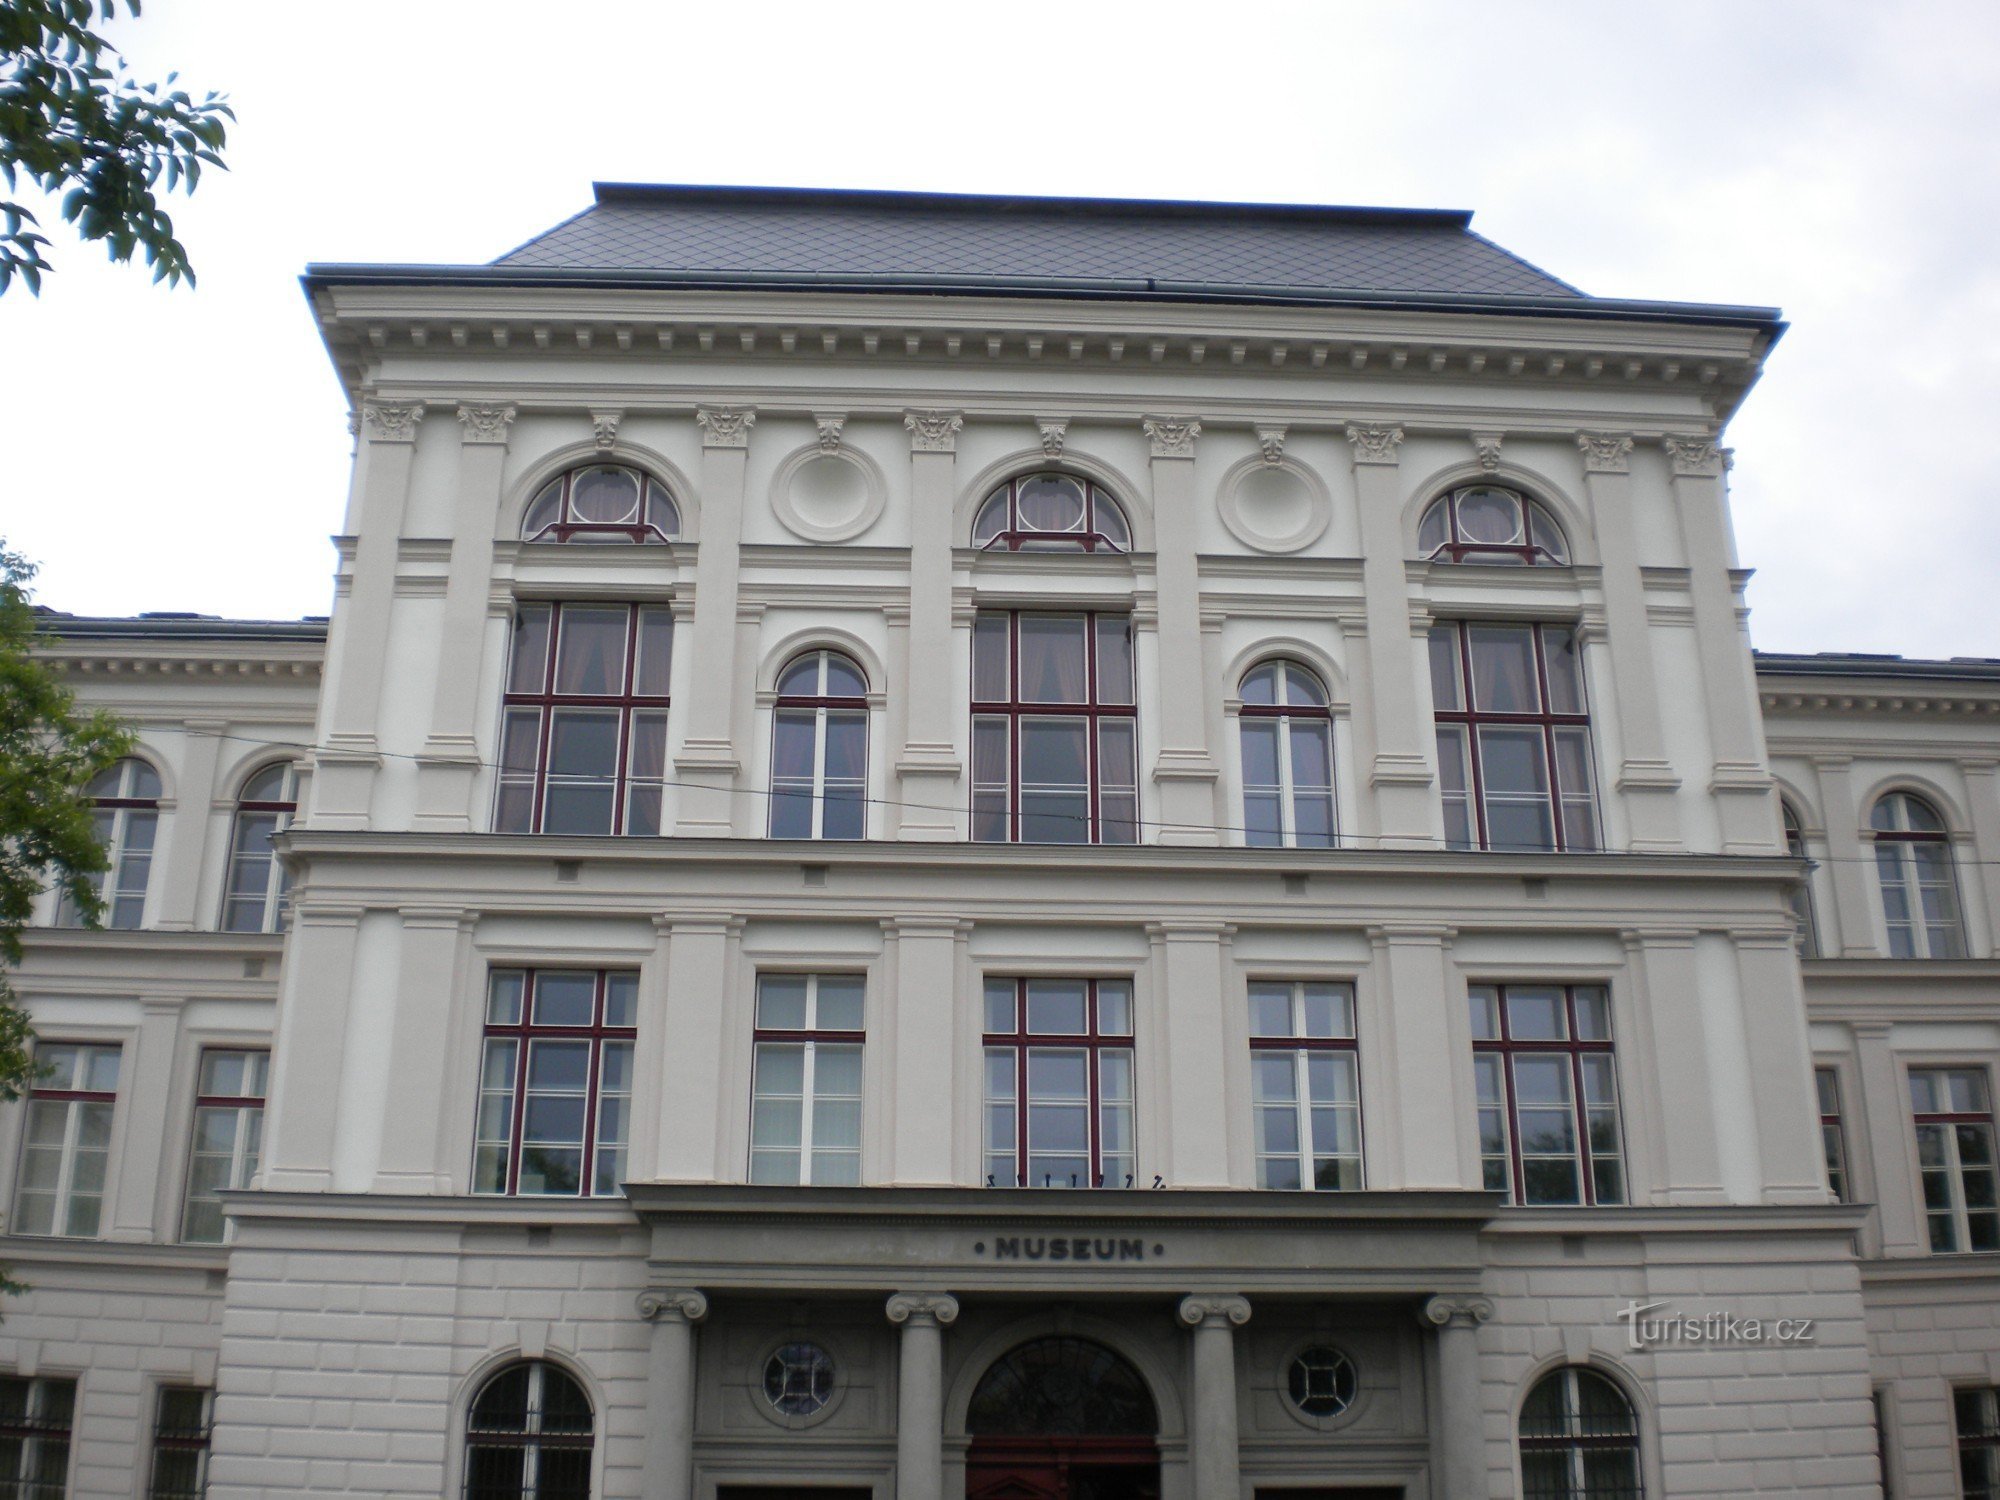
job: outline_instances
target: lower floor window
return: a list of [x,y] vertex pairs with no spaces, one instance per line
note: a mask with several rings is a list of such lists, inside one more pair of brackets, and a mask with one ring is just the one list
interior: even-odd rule
[[859,1184],[865,979],[862,975],[772,974],[759,975],[756,1005],[752,1097],[750,1180],[759,1184]]
[[1470,988],[1479,1145],[1486,1189],[1508,1193],[1513,1203],[1526,1205],[1621,1204],[1627,1202],[1608,992],[1600,986],[1484,985]]
[[476,1130],[473,1190],[484,1193],[578,1196],[617,1194],[626,1175],[637,1008],[636,973],[553,970],[498,970],[490,978]]
[[1268,1189],[1359,1190],[1363,1185],[1360,1093],[1353,990],[1348,984],[1257,981],[1249,984],[1253,1108],[1255,1112],[1258,1187]]
[[1569,1366],[1551,1372],[1534,1386],[1522,1407],[1519,1430],[1524,1498],[1528,1500],[1637,1500],[1642,1494],[1637,1427],[1632,1405],[1610,1380],[1587,1367]]
[[590,1500],[595,1421],[588,1397],[575,1379],[551,1363],[538,1360],[511,1365],[490,1378],[475,1398],[468,1419],[464,1500]]
[[211,1436],[213,1392],[207,1389],[184,1387],[163,1387],[158,1391],[149,1500],[201,1500],[207,1489],[207,1475]]
[[74,1379],[33,1378],[0,1375],[0,1496],[8,1500],[61,1500],[66,1494],[76,1387]]
[[1957,1389],[1954,1393],[1954,1414],[1963,1500],[2000,1500],[2000,1389],[1990,1388]]
[[1125,1187],[1134,1186],[1133,992],[1129,980],[1037,979],[987,979],[984,989],[985,1153],[987,1186]]
[[1936,1253],[2000,1251],[2000,1178],[1996,1177],[1995,1130],[1985,1071],[1975,1068],[1910,1069],[1909,1080],[1923,1196],[1931,1250]]

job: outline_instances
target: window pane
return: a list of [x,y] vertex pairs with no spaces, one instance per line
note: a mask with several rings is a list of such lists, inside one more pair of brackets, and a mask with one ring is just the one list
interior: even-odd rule
[[1097,983],[1098,1030],[1101,1034],[1109,1036],[1128,1036],[1132,1034],[1132,990],[1129,982],[1120,980],[1104,980]]
[[1054,703],[1086,703],[1087,691],[1085,617],[1024,614],[1018,617],[1020,660],[1020,699],[1025,702]]
[[1431,681],[1435,708],[1442,710],[1459,710],[1464,707],[1459,650],[1459,628],[1454,625],[1438,625],[1429,630],[1428,640]]
[[1510,1035],[1515,1040],[1563,1040],[1568,1034],[1561,992],[1557,990],[1514,986],[1506,991],[1507,1019]]
[[1542,630],[1544,657],[1548,679],[1550,712],[1566,714],[1580,714],[1584,711],[1581,654],[1574,632],[1565,627],[1545,626]]
[[1291,986],[1283,984],[1252,984],[1249,988],[1252,1036],[1268,1038],[1289,1037],[1294,1035]]
[[514,618],[508,691],[535,693],[543,690],[546,675],[548,642],[552,610],[549,605],[523,605]]
[[571,605],[563,608],[558,636],[558,654],[555,691],[563,694],[612,695],[622,692],[625,684],[625,657],[629,611],[624,607],[587,607]]
[[1245,718],[1240,721],[1243,761],[1243,774],[1246,787],[1275,788],[1280,785],[1279,760],[1279,720],[1267,718]]
[[984,1024],[987,1034],[1013,1034],[1016,1030],[1017,985],[1015,981],[1006,979],[988,979],[984,986]]
[[1292,777],[1295,790],[1323,790],[1331,787],[1331,725],[1323,721],[1292,719],[1288,723],[1292,755]]
[[820,976],[818,983],[816,1025],[818,1029],[858,1031],[863,1029],[863,1005],[866,980],[860,975]]
[[1471,658],[1475,706],[1483,712],[1535,713],[1540,707],[1540,695],[1536,682],[1532,627],[1470,626],[1466,628]]
[[589,972],[550,972],[537,974],[534,987],[533,1024],[543,1026],[587,1027],[592,1023],[595,1006],[596,976]]
[[806,975],[766,974],[759,977],[756,1024],[760,1029],[779,1030],[804,1030],[807,1026],[807,1000],[809,980]]
[[980,702],[1004,702],[1010,700],[1009,633],[1009,617],[1003,614],[983,614],[976,617],[973,629],[973,699]]
[[1027,985],[1027,1005],[1028,1031],[1040,1034],[1081,1035],[1088,1030],[1086,1015],[1086,987],[1083,981],[1044,979],[1033,979]]
[[669,610],[657,608],[642,608],[639,612],[638,645],[639,654],[633,689],[636,696],[663,697],[669,694],[672,650],[672,616]]
[[1101,615],[1096,618],[1098,688],[1096,700],[1100,704],[1128,705],[1134,703],[1131,625],[1128,616]]

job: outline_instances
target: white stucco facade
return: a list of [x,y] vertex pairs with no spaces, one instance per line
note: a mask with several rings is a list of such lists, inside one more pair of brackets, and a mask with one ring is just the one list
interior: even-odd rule
[[[0,1373],[77,1382],[69,1495],[148,1494],[157,1390],[214,1391],[207,1494],[483,1495],[467,1472],[467,1419],[486,1382],[520,1360],[565,1373],[589,1399],[588,1495],[709,1500],[820,1490],[916,1500],[1045,1493],[1050,1453],[995,1445],[975,1392],[1008,1352],[1054,1339],[1112,1351],[1151,1397],[1151,1432],[1095,1433],[1106,1496],[1525,1495],[1522,1431],[1523,1404],[1552,1371],[1593,1371],[1624,1399],[1643,1494],[1879,1496],[1959,1494],[1953,1391],[2000,1386],[2000,1263],[1932,1249],[1908,1073],[2000,1064],[2000,675],[1990,665],[1752,659],[1719,437],[1776,331],[1758,316],[761,288],[330,272],[307,287],[356,411],[356,459],[330,625],[70,621],[52,652],[86,700],[129,718],[162,785],[144,919],[136,931],[36,930],[17,982],[43,1039],[120,1049],[99,1233],[0,1238],[0,1258],[30,1285],[0,1323]],[[1089,614],[1130,628],[1139,833],[1132,845],[974,841],[974,632],[980,618]],[[496,831],[514,621],[538,606],[654,608],[672,619],[670,692],[618,713],[665,712],[658,837]],[[1563,628],[1578,645],[1597,847],[1549,851],[1451,847],[1428,636],[1467,624]],[[496,973],[632,974],[631,1070],[619,1186],[598,1196],[481,1192],[482,1082]],[[992,981],[1129,985],[1130,1188],[992,1187]],[[1606,997],[1617,1172],[1601,1203],[1515,1205],[1521,1175],[1489,1190],[1472,999],[1505,986]],[[857,1167],[849,1184],[752,1182],[760,982],[805,974],[861,977]],[[1266,1147],[1252,992],[1280,984],[1352,996],[1359,1191],[1260,1191]],[[781,672],[812,650],[838,651],[865,677],[864,839],[769,838]],[[1336,839],[1327,847],[1253,847],[1246,807],[1245,674],[1282,659],[1325,684]],[[271,1052],[260,1159],[222,1245],[181,1242],[200,1058],[227,1048]],[[1892,959],[1869,813],[1888,790],[1917,792],[1945,821],[1962,950]],[[298,766],[288,932],[219,931],[242,787],[274,760]],[[975,516],[996,486],[1041,472],[1089,481],[1123,510],[1130,546],[1087,553],[976,547]],[[552,479],[606,463],[651,477],[679,508],[672,539],[629,546],[523,538],[524,516]],[[1425,558],[1418,525],[1435,500],[1470,485],[1531,498],[1563,532],[1561,566]],[[1620,1311],[1643,1305],[1695,1319],[1811,1321],[1796,1338],[1636,1342]],[[830,1357],[831,1389],[811,1411],[781,1411],[762,1386],[774,1350],[802,1342]],[[1355,1379],[1338,1413],[1304,1411],[1286,1386],[1301,1350],[1339,1349]],[[1836,1073],[1847,1202],[1830,1193],[1814,1067]],[[0,1107],[0,1192],[18,1201],[26,1108]],[[1110,1152],[1109,1081],[1093,1073],[1091,1151]],[[1804,873],[1815,935],[1801,958],[1792,901]],[[1806,866],[1787,854],[1780,795],[1803,833]]]

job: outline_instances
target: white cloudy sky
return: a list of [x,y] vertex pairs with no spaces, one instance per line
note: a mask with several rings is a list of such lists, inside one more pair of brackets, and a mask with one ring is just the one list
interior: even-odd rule
[[1471,207],[1477,230],[1595,294],[1781,305],[1794,324],[1734,428],[1736,519],[1762,648],[2000,656],[2000,255],[2000,7],[1991,0],[1675,0],[1671,5],[1555,0],[1182,4],[886,3],[702,6],[673,3],[360,0],[312,6],[257,0],[149,0],[143,21],[119,29],[137,66],[230,92],[239,114],[227,173],[175,208],[202,285],[168,292],[53,233],[59,270],[37,301],[17,287],[0,298],[0,534],[43,563],[42,600],[81,613],[174,609],[280,618],[325,611],[347,461],[345,407],[295,281],[308,260],[484,261],[584,206],[592,178]]

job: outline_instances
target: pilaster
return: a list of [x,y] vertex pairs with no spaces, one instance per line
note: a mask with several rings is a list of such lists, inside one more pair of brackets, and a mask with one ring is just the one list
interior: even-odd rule
[[1920,1191],[1912,1142],[1912,1114],[1907,1085],[1891,1044],[1891,1022],[1859,1022],[1852,1024],[1860,1082],[1858,1112],[1850,1105],[1850,1142],[1865,1146],[1872,1171],[1883,1255],[1890,1258],[1928,1255],[1928,1234],[1921,1210]]
[[112,1241],[141,1243],[177,1238],[177,1226],[160,1235],[160,1215],[171,1212],[164,1179],[173,1176],[164,1157],[164,1143],[169,1134],[160,1124],[168,1118],[182,1010],[179,999],[149,999],[142,1002],[139,1031],[121,1059],[123,1093],[122,1142],[113,1159],[117,1162],[116,1196],[107,1207],[105,1237]]
[[[1974,851],[2000,851],[2000,761],[1988,759],[1962,761],[1960,768],[1965,779]],[[1975,955],[2000,951],[2000,869],[1989,863],[1973,866],[1974,889],[1965,890],[1961,899],[1983,911],[1986,929],[1982,946],[1978,934],[1968,929],[1968,953]],[[1966,870],[1962,865],[1957,873],[1962,883],[1966,881]]]
[[966,823],[960,811],[963,769],[957,747],[960,695],[954,691],[963,637],[954,630],[952,604],[952,553],[955,521],[956,435],[963,423],[958,412],[907,412],[904,424],[911,434],[911,534],[906,663],[900,692],[907,719],[906,737],[895,763],[898,808],[888,810],[904,839],[947,841],[965,837]]
[[1220,842],[1216,802],[1220,772],[1209,747],[1213,731],[1203,671],[1194,475],[1195,444],[1201,425],[1191,417],[1145,417],[1143,425],[1150,443],[1157,586],[1158,679],[1160,699],[1159,748],[1153,766],[1161,843],[1211,845]]
[[891,1093],[892,1118],[886,1180],[898,1186],[953,1184],[957,1112],[952,1105],[960,1034],[973,1012],[956,990],[957,948],[967,925],[954,918],[902,917],[883,921],[884,936],[893,953],[892,1014],[871,1029],[871,1042],[879,1037],[885,1052],[885,1065],[875,1076],[886,1079]]
[[[663,1035],[669,1042],[662,1068],[662,1098],[673,1103],[661,1109],[656,1128],[656,1174],[662,1180],[703,1182],[716,1180],[719,1168],[721,1100],[718,1060],[725,1056],[725,1025],[732,1016],[733,951],[742,926],[740,918],[693,918],[671,922]],[[732,1178],[741,1181],[740,1163]]]
[[1147,928],[1152,945],[1159,1011],[1165,1017],[1166,1077],[1160,1088],[1167,1105],[1167,1154],[1161,1171],[1175,1188],[1228,1187],[1231,1122],[1219,1082],[1217,1059],[1229,1054],[1229,1030],[1223,1023],[1220,997],[1230,992],[1224,981],[1225,944],[1234,929],[1220,922],[1157,923]]
[[295,906],[274,1031],[283,1041],[274,1051],[262,1162],[256,1185],[275,1191],[328,1191],[333,1186],[332,1149],[344,1067],[351,986],[363,908],[307,902]]
[[1402,524],[1401,427],[1348,426],[1361,530],[1367,652],[1371,697],[1364,717],[1358,714],[1356,728],[1371,744],[1366,777],[1376,802],[1382,848],[1433,848],[1437,823],[1432,794],[1435,731],[1422,714],[1417,682],[1425,662],[1413,643]]
[[687,704],[686,730],[673,766],[680,783],[678,834],[697,836],[729,836],[734,824],[733,792],[742,767],[731,732],[739,587],[739,567],[749,434],[756,416],[749,410],[702,407],[695,413],[703,435],[700,512],[691,659],[701,666],[675,695]]
[[1885,957],[1875,940],[1876,891],[1868,873],[1873,864],[1872,850],[1860,841],[1860,809],[1853,784],[1851,756],[1815,756],[1813,760],[1827,842],[1828,872],[1834,896],[1832,907],[1835,931],[1825,931],[1826,912],[1820,911],[1822,952],[1847,957]]
[[1467,1182],[1458,1147],[1464,1122],[1472,1118],[1471,1100],[1455,1098],[1453,1088],[1440,1086],[1440,1060],[1458,1056],[1460,1045],[1450,1017],[1453,988],[1447,976],[1447,945],[1455,934],[1450,927],[1433,923],[1404,923],[1373,926],[1367,932],[1376,959],[1374,982],[1386,989],[1386,1003],[1396,1019],[1393,1031],[1363,1046],[1388,1049],[1377,1065],[1390,1090],[1376,1114],[1400,1148],[1401,1177],[1394,1183],[1371,1181],[1370,1186],[1410,1189],[1459,1190],[1478,1187],[1477,1178]]
[[1764,1202],[1779,1204],[1818,1204],[1826,1201],[1822,1150],[1817,1127],[1811,1047],[1794,931],[1784,928],[1769,932],[1740,934],[1735,941],[1750,1076],[1756,1080],[1757,1139]]
[[438,1086],[456,1064],[449,1043],[454,1015],[460,1000],[462,956],[477,915],[462,908],[441,906],[432,908],[409,907],[401,910],[400,964],[394,1004],[382,1144],[371,1192],[423,1194],[449,1191],[451,1178],[442,1159]]
[[[1643,991],[1643,1005],[1632,1007],[1649,1035],[1632,1038],[1638,1047],[1628,1052],[1648,1064],[1656,1092],[1644,1097],[1656,1109],[1649,1125],[1665,1186],[1664,1201],[1675,1204],[1720,1205],[1729,1201],[1723,1182],[1718,1137],[1710,1095],[1709,1061],[1699,1017],[1694,928],[1649,928],[1622,933],[1630,964]],[[1628,1162],[1628,1196],[1634,1203],[1645,1202],[1647,1186]],[[1626,1131],[1642,1122],[1634,1118],[1632,1091],[1627,1090]]]
[[[198,910],[203,890],[203,866],[212,825],[221,810],[217,774],[221,740],[229,728],[225,720],[191,719],[184,721],[184,750],[177,769],[177,796],[174,816],[165,820],[166,839],[153,902],[154,926],[162,930],[190,930],[202,925]],[[225,851],[229,834],[224,832]],[[222,820],[226,831],[228,814]]]

